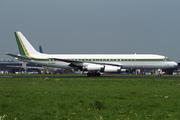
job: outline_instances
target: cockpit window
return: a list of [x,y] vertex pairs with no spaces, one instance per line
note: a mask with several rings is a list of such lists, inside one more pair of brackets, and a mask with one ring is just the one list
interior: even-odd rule
[[165,57],[164,60],[165,61],[169,60],[169,58],[167,57]]

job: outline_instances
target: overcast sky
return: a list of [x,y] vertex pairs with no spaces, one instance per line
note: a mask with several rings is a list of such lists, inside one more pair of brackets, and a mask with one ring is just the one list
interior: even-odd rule
[[166,56],[175,61],[180,63],[180,0],[0,0],[0,59],[14,59],[11,57],[4,55],[5,52],[14,53],[19,53],[14,35],[14,31],[21,31],[24,35],[35,48],[37,50],[39,49],[39,45],[41,45],[45,53],[94,53],[92,54],[101,53],[110,53],[121,54],[128,53],[135,54],[133,53],[146,54],[157,54]]

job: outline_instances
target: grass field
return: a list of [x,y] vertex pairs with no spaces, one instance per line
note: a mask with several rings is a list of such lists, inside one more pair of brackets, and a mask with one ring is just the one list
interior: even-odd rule
[[172,120],[178,120],[180,117],[180,79],[149,78],[90,78],[85,78],[0,78],[0,120],[45,120],[50,120],[54,119],[61,120],[106,120],[142,120],[146,119],[161,120],[167,119]]

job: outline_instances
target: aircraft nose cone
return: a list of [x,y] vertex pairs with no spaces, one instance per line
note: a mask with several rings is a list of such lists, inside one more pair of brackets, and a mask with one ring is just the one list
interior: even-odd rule
[[173,65],[175,67],[177,67],[178,65],[175,61]]

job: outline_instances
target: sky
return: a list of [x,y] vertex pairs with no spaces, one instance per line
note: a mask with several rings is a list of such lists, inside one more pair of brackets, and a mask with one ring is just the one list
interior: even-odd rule
[[13,59],[13,58],[4,54],[5,52],[12,53],[19,53],[14,34],[15,31],[21,31],[24,35],[34,47],[37,51],[39,49],[39,45],[41,45],[44,53],[69,54],[112,54],[155,54],[167,56],[168,58],[180,63],[180,0],[0,0],[0,59]]

